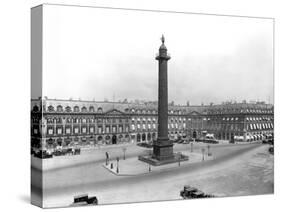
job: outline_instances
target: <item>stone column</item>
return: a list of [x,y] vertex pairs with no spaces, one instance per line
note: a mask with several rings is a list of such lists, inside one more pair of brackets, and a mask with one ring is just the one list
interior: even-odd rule
[[156,61],[157,59],[159,64],[158,91],[158,136],[157,140],[154,144],[153,149],[153,157],[158,160],[170,160],[174,158],[173,149],[173,145],[172,141],[169,140],[168,135],[168,76],[167,72],[168,70],[167,66],[167,62],[170,58],[170,57],[167,53],[167,49],[164,43],[165,41],[164,36],[161,37],[162,44],[159,49],[159,53],[156,58]]

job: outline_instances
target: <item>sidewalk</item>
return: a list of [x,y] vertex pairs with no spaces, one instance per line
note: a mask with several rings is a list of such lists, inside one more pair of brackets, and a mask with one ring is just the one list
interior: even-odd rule
[[[148,174],[158,172],[164,171],[181,168],[190,165],[190,164],[203,162],[202,159],[202,153],[186,151],[182,151],[182,154],[190,156],[188,161],[181,161],[180,164],[177,162],[164,165],[156,166],[149,165],[149,164],[141,161],[136,157],[126,159],[120,158],[117,172],[117,160],[111,161],[110,160],[107,166],[104,162],[103,167],[106,169],[110,172],[118,176],[135,176]],[[205,153],[204,157],[204,161],[206,161],[213,160],[213,156],[208,156]],[[112,168],[111,166],[112,163]]]

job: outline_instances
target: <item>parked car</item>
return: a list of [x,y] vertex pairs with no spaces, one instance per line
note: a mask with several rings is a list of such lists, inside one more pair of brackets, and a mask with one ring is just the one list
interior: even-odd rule
[[190,198],[191,194],[194,192],[198,191],[198,190],[197,188],[186,185],[185,185],[183,190],[181,191],[180,192],[180,196],[181,196],[185,199]]
[[34,153],[33,153],[35,157],[42,158],[40,159],[52,158],[53,156],[53,155],[45,150],[41,151],[43,150],[38,150],[40,151],[34,151]]
[[183,190],[181,191],[180,192],[180,196],[184,198],[184,199],[201,198],[206,198],[215,197],[215,196],[210,194],[206,194],[203,192],[194,187],[188,186],[190,185],[185,185]]
[[83,195],[79,195],[74,197],[74,201],[72,205],[74,206],[75,205],[96,205],[98,204],[98,200],[96,196],[89,197],[88,194],[81,194]]

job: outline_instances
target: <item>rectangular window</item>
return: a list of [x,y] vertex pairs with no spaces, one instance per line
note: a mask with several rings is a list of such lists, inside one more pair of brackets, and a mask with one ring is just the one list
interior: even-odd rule
[[62,128],[57,128],[57,134],[62,134]]
[[78,127],[75,127],[74,129],[74,133],[77,134],[79,133],[79,131]]
[[83,127],[82,129],[82,133],[86,133],[87,132],[86,127]]
[[94,133],[94,127],[90,127],[90,133]]
[[70,134],[71,132],[69,127],[67,128],[66,129],[66,134]]
[[51,128],[48,129],[48,134],[51,135],[53,134],[53,129]]
[[38,134],[38,129],[34,128],[34,134]]

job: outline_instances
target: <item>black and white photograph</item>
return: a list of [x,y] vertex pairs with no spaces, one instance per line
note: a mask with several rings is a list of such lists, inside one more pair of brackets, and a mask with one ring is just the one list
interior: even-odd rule
[[267,17],[240,16],[155,10],[129,9],[106,7],[43,4],[31,8],[31,104],[30,109],[31,199],[32,204],[45,208],[86,206],[163,201],[229,197],[274,194],[274,19]]

